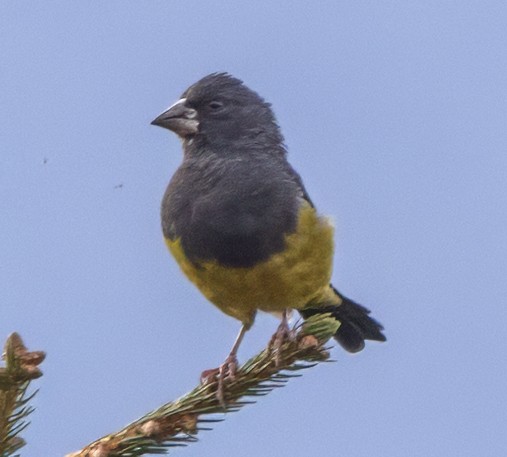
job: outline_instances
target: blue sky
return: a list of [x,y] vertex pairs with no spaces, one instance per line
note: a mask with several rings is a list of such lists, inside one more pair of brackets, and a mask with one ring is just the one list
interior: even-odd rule
[[[162,243],[158,207],[167,182],[182,158],[177,137],[148,123],[190,84],[212,71],[230,71],[272,103],[286,138],[292,164],[300,172],[317,207],[337,221],[333,282],[346,294],[369,307],[386,328],[388,344],[372,344],[354,357],[334,347],[335,363],[322,365],[201,435],[199,443],[173,453],[180,456],[229,455],[347,455],[353,457],[498,456],[507,448],[506,280],[507,276],[507,4],[501,1],[325,1],[319,2],[171,1],[99,1],[1,2],[0,12],[0,338],[18,330],[30,348],[47,350],[44,377],[35,383],[40,389],[24,455],[64,455],[192,389],[201,371],[219,364],[227,354],[239,324],[213,308],[182,275]],[[278,324],[272,316],[260,316],[239,352],[242,361],[263,347]]]

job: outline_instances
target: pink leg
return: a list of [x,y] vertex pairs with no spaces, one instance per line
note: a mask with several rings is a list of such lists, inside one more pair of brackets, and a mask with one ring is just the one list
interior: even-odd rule
[[250,326],[245,324],[243,324],[239,332],[228,356],[219,368],[204,371],[201,375],[201,382],[204,383],[209,382],[215,379],[218,381],[216,396],[222,406],[226,407],[225,396],[225,379],[234,380],[238,367],[237,352],[244,337]]
[[291,339],[292,335],[288,323],[288,316],[289,312],[286,308],[282,314],[282,319],[277,329],[271,339],[270,345],[272,349],[275,353],[275,363],[278,367],[280,363],[280,358],[279,354],[282,346],[287,339]]

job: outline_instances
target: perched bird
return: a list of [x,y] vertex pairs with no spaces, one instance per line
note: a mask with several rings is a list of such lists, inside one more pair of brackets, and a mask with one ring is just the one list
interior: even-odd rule
[[223,376],[236,362],[236,352],[245,333],[253,324],[257,310],[283,314],[282,328],[287,326],[287,310],[296,309],[305,318],[318,313],[329,313],[341,323],[335,338],[346,351],[355,352],[362,350],[366,340],[385,341],[381,325],[369,316],[369,310],[342,295],[330,284],[333,255],[333,227],[327,218],[319,215],[308,195],[299,175],[288,162],[284,139],[269,103],[237,79],[226,73],[213,73],[203,78],[188,88],[177,102],[157,117],[152,124],[174,131],[183,141],[183,160],[170,182],[163,198],[161,214],[163,233],[167,246],[186,275],[210,301],[225,313],[241,321],[242,326],[231,352],[220,372]]

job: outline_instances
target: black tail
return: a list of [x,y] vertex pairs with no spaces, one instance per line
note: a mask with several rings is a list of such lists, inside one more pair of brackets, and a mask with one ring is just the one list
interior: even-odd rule
[[343,348],[349,352],[355,353],[361,351],[365,345],[365,340],[386,341],[386,338],[382,332],[383,326],[373,318],[369,317],[370,311],[366,308],[343,296],[337,290],[333,288],[335,292],[342,300],[342,304],[338,306],[331,305],[315,308],[310,308],[298,310],[304,319],[316,314],[331,313],[341,324],[337,332],[334,337]]

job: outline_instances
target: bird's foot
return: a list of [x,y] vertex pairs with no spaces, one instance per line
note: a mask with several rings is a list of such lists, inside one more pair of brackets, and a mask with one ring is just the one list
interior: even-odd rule
[[224,409],[226,408],[225,393],[225,386],[227,381],[232,381],[235,379],[238,367],[238,362],[235,354],[230,354],[221,366],[217,368],[203,371],[201,375],[201,383],[204,384],[210,383],[216,381],[217,383],[216,397],[220,404]]
[[280,353],[283,345],[287,342],[293,342],[296,338],[295,332],[289,328],[288,319],[284,317],[281,322],[276,331],[273,335],[269,344],[270,349],[274,352],[275,357],[274,358],[276,367],[280,366],[281,362]]

